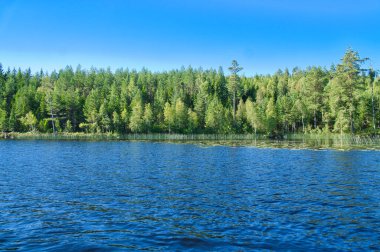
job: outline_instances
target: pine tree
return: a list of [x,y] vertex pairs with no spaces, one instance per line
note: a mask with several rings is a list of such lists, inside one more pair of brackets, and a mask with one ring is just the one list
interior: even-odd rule
[[307,72],[305,80],[305,86],[303,95],[304,95],[306,105],[308,109],[312,113],[313,117],[313,122],[314,128],[317,128],[318,122],[318,112],[320,112],[323,105],[323,97],[324,93],[323,92],[328,80],[324,71],[320,68],[313,67]]
[[230,93],[232,96],[233,116],[233,121],[235,125],[236,119],[236,101],[239,89],[240,89],[240,83],[239,76],[236,74],[239,72],[244,68],[240,67],[236,60],[233,60],[231,66],[232,67],[229,67],[231,74],[229,78],[228,89]]
[[[335,74],[332,80],[330,81],[328,90],[329,92],[330,104],[332,111],[339,123],[334,124],[340,127],[335,129],[343,130],[350,129],[351,133],[354,133],[355,129],[355,111],[358,101],[358,92],[363,84],[360,78],[360,65],[366,60],[360,58],[358,53],[349,48],[346,52],[341,63],[337,66]],[[344,123],[348,123],[350,125],[341,125]]]
[[99,122],[101,129],[102,132],[108,132],[110,130],[111,126],[111,121],[108,115],[106,110],[106,106],[104,102],[100,107],[99,110]]

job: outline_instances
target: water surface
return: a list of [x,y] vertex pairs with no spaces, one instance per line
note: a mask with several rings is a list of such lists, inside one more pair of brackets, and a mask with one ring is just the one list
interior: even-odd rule
[[100,250],[199,250],[248,251],[258,249],[283,250],[380,250],[380,152],[372,151],[297,150],[244,147],[208,147],[189,144],[177,144],[138,142],[15,141],[0,141],[0,250],[13,249],[26,251],[37,250],[57,251]]

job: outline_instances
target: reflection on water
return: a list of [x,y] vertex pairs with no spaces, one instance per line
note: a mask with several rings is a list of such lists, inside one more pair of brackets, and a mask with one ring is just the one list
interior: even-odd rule
[[378,151],[363,151],[305,150],[241,147],[205,146],[181,144],[123,142],[65,142],[43,141],[0,141],[0,249],[41,250],[125,250],[223,250],[227,251],[263,249],[278,250],[380,250],[380,156]]
[[[363,141],[356,141],[352,139],[344,140],[338,138],[336,139],[311,139],[289,140],[241,140],[237,141],[233,140],[221,141],[198,141],[196,144],[206,146],[239,146],[265,148],[276,148],[299,149],[307,149],[318,150],[331,149],[344,151],[345,150],[380,150],[380,139],[373,140]],[[187,141],[183,141],[183,143],[194,143],[194,141]]]

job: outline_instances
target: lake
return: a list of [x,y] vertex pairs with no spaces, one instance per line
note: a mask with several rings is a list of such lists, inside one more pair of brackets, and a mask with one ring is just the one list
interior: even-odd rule
[[145,142],[127,142],[35,141],[1,140],[0,145],[0,250],[46,251],[149,250],[233,251],[270,250],[380,250],[380,152],[371,150],[367,151],[302,150],[244,147],[212,146]]

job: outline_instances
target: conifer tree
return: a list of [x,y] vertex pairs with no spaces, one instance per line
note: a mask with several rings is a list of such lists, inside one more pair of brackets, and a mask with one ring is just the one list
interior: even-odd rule
[[232,96],[233,116],[233,121],[235,125],[236,119],[236,101],[239,89],[240,89],[240,83],[239,76],[237,75],[243,68],[239,66],[239,65],[236,60],[233,60],[229,69],[231,73],[230,77],[229,78],[228,89],[230,93]]

